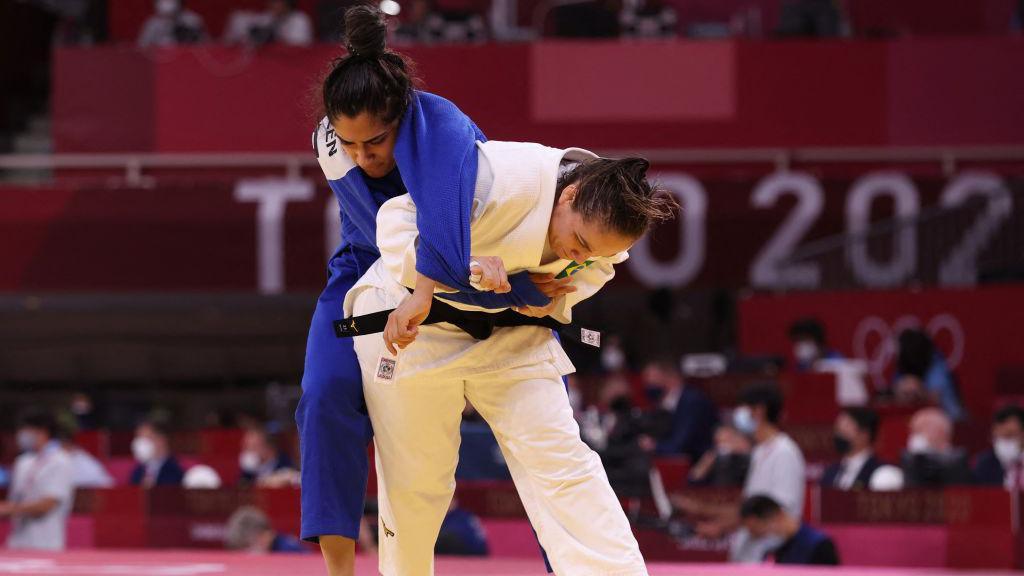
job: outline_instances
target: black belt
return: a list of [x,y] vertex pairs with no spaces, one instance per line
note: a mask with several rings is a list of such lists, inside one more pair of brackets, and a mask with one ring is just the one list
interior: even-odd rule
[[[428,316],[421,324],[426,325],[446,322],[454,325],[478,340],[488,339],[496,327],[537,326],[548,328],[557,332],[562,336],[595,347],[600,347],[600,332],[581,327],[574,324],[564,324],[548,316],[539,318],[524,315],[509,309],[494,313],[461,310],[435,298]],[[382,332],[386,326],[389,315],[394,309],[350,317],[334,321],[333,325],[337,338],[345,338]]]

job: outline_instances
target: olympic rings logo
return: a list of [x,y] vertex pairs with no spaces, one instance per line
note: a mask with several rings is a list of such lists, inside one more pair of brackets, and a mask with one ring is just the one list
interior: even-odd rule
[[886,388],[885,371],[897,357],[898,349],[897,341],[900,333],[905,330],[914,328],[921,329],[928,334],[939,349],[943,352],[950,370],[955,370],[960,364],[963,358],[965,347],[965,334],[960,321],[951,313],[941,313],[933,316],[925,325],[918,316],[910,315],[899,316],[891,325],[878,316],[867,316],[860,321],[854,331],[852,346],[855,357],[863,359],[867,363],[868,373],[876,390]]

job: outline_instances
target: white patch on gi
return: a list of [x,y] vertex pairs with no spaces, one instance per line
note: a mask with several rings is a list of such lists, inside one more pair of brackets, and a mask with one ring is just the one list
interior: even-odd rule
[[600,348],[600,332],[595,331],[583,328],[581,330],[581,342],[592,346]]
[[397,359],[382,355],[378,360],[374,381],[381,384],[391,384],[395,382],[397,374]]

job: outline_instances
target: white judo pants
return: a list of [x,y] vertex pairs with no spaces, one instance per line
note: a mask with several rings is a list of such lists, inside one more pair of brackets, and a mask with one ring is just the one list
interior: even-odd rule
[[[364,392],[375,435],[380,517],[380,572],[386,576],[417,576],[433,574],[433,548],[454,492],[462,412],[467,398],[490,425],[503,452],[528,516],[557,576],[610,575],[647,575],[645,564],[626,517],[608,481],[599,457],[581,439],[560,373],[551,360],[459,377],[419,377],[403,364],[406,351],[400,351],[394,373],[380,375],[381,357],[391,360],[379,333],[355,338],[355,346],[363,372]],[[472,340],[450,325],[422,326],[418,337],[407,351],[419,346],[418,355],[435,350],[443,357],[451,356],[452,346],[472,346]],[[369,288],[355,296],[352,312],[358,315],[393,307],[398,303],[382,289]],[[501,359],[462,355],[459,363],[497,361]],[[499,329],[491,339],[502,337]]]

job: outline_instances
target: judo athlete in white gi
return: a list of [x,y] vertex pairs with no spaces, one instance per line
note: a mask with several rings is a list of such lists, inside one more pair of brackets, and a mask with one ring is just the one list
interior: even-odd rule
[[[538,326],[499,327],[487,339],[477,340],[450,323],[419,326],[414,341],[393,355],[379,334],[356,336],[354,344],[363,372],[364,393],[375,433],[380,501],[380,572],[386,576],[416,576],[433,574],[433,547],[454,491],[462,412],[467,398],[493,429],[531,521],[557,575],[643,575],[647,573],[639,548],[598,456],[582,442],[561,377],[576,370],[549,329]],[[645,159],[606,160],[580,149],[559,150],[532,143],[478,142],[479,167],[471,218],[472,253],[499,258],[507,272],[571,273],[574,292],[553,300],[548,307],[518,310],[526,315],[549,315],[564,323],[571,322],[572,306],[595,293],[614,276],[613,265],[627,259],[626,251],[653,222],[671,217],[673,204],[647,184]],[[345,297],[345,316],[368,314],[397,307],[416,283],[416,207],[407,195],[388,200],[378,212],[377,240],[382,256]],[[458,309],[494,312],[451,301]]]

